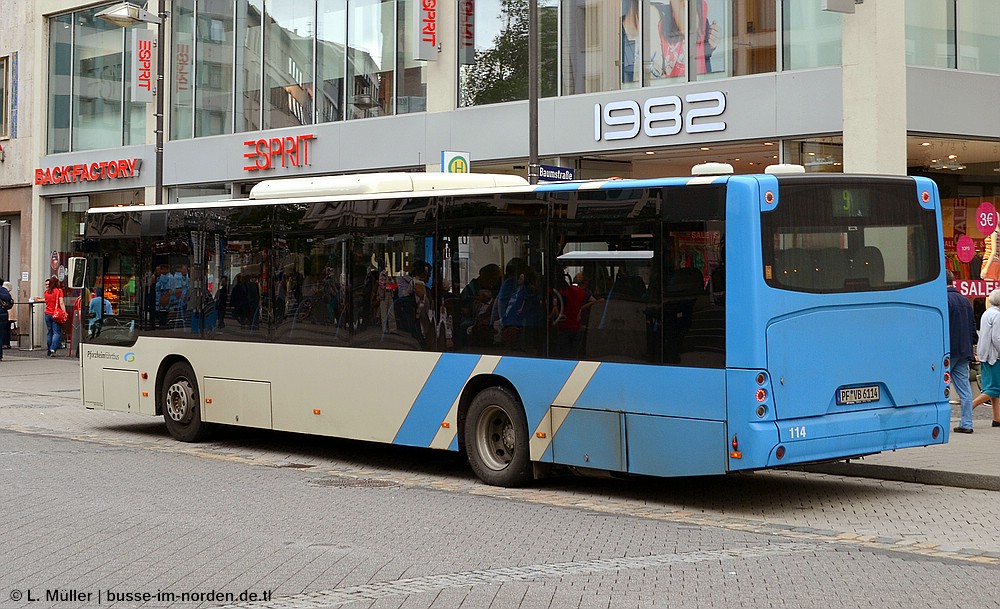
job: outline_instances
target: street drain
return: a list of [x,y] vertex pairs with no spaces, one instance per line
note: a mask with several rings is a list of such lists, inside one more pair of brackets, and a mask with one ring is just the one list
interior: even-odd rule
[[330,477],[326,478],[321,478],[308,481],[308,484],[316,486],[335,488],[382,488],[399,487],[398,483],[392,481],[366,478],[336,477]]
[[316,466],[310,464],[292,463],[287,463],[285,464],[275,466],[279,468],[304,469],[308,469]]

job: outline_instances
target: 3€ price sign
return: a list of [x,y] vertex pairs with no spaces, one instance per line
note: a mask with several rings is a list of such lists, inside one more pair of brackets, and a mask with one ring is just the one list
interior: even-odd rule
[[997,212],[992,202],[983,202],[977,209],[976,214],[977,222],[979,229],[984,236],[990,235],[997,230],[998,222]]

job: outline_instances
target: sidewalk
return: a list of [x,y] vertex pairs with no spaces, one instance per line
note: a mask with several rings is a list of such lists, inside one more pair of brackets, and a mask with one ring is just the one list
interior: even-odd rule
[[[988,405],[974,409],[974,433],[966,435],[952,433],[950,429],[958,425],[959,405],[953,405],[948,444],[886,452],[854,460],[801,466],[794,467],[805,471],[852,477],[860,477],[987,490],[1000,491],[1000,427],[991,427],[992,413]],[[78,360],[61,349],[54,358],[47,358],[44,349],[29,351],[10,350],[4,349],[4,361],[0,363],[0,390],[25,392],[80,400],[80,380]]]
[[851,461],[809,465],[800,468],[806,471],[839,475],[881,479],[996,491],[1000,491],[1000,427],[991,427],[992,409],[987,405],[976,408],[973,415],[974,434],[957,434],[950,431],[959,424],[959,405],[953,405],[948,444],[886,452]]

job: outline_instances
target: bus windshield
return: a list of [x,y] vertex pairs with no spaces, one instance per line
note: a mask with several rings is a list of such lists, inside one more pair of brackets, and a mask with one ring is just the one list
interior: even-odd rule
[[795,291],[823,293],[861,292],[896,289],[928,282],[939,275],[935,210],[921,206],[912,182],[907,180],[889,181],[860,178],[852,181],[818,181],[814,178],[808,182],[791,179],[782,180],[779,200],[774,210],[762,214],[762,240],[765,280],[771,287]]

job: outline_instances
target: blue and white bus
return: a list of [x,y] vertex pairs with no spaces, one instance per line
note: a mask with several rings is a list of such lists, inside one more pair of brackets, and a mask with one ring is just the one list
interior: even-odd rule
[[385,173],[262,181],[246,199],[164,206],[91,209],[70,272],[86,301],[99,292],[113,302],[113,316],[97,306],[81,349],[83,402],[87,407],[162,416],[171,435],[182,441],[202,440],[216,425],[243,426],[465,452],[476,475],[491,485],[520,486],[554,467],[660,476],[706,475],[839,459],[946,442],[949,422],[947,317],[940,208],[936,184],[924,178],[778,173],[575,182],[531,186],[514,176]]

